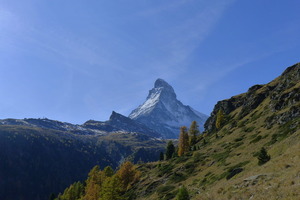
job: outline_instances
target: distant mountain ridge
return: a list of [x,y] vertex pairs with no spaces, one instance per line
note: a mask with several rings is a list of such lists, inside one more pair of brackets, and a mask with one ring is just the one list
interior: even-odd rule
[[129,118],[113,111],[108,121],[102,122],[91,120],[88,121],[83,124],[82,127],[87,128],[99,130],[104,130],[109,132],[116,131],[123,131],[141,133],[147,135],[151,137],[160,138],[161,136],[160,134],[149,128],[143,124]]
[[131,112],[131,114],[127,117],[113,111],[108,121],[103,121],[89,120],[81,125],[58,121],[45,118],[39,119],[30,118],[20,119],[6,119],[0,120],[0,125],[20,125],[24,126],[58,130],[61,131],[67,131],[74,134],[85,135],[104,135],[109,133],[118,131],[142,133],[151,137],[159,138],[174,139],[178,138],[179,132],[179,128],[182,126],[189,126],[192,121],[197,121],[202,131],[204,130],[204,124],[208,117],[208,116],[197,111],[189,106],[183,105],[177,98],[174,89],[167,82],[162,79],[157,79],[154,84],[154,88],[149,91],[149,94],[145,102],[137,108]]
[[103,122],[101,121],[89,120],[81,125],[73,124],[65,122],[62,122],[45,118],[41,118],[35,119],[37,118],[13,119],[6,119],[0,120],[0,125],[15,125],[40,128],[57,130],[62,131],[66,131],[70,132],[74,134],[83,135],[105,135],[112,132],[119,132],[117,131],[133,133],[134,132],[143,134],[147,135],[151,137],[160,138],[161,136],[160,134],[149,128],[143,124],[133,120],[127,117],[113,111],[111,115],[109,120]]
[[137,108],[130,113],[129,118],[135,120],[144,124],[150,128],[161,134],[163,138],[178,138],[180,126],[189,126],[192,121],[197,121],[200,126],[201,131],[208,116],[204,114],[197,111],[189,106],[184,105],[178,100],[175,92],[172,86],[162,79],[157,79],[155,82],[154,87],[150,90],[145,102]]
[[110,120],[103,122],[99,122],[90,120],[82,125],[76,125],[48,119],[10,119],[0,120],[0,200],[23,199],[31,199],[35,200],[46,199],[50,196],[51,192],[57,193],[73,182],[84,179],[89,171],[93,166],[98,165],[102,168],[109,165],[114,168],[126,160],[130,160],[135,163],[139,161],[146,162],[154,161],[158,160],[160,152],[164,151],[165,147],[165,141],[156,138],[150,135],[157,134],[143,125],[117,113],[113,113]]

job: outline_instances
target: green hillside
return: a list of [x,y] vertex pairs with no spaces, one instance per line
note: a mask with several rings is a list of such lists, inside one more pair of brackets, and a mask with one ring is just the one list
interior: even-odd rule
[[[280,77],[265,85],[257,85],[252,87],[245,93],[217,103],[211,116],[206,123],[206,132],[196,145],[199,150],[191,151],[186,155],[167,161],[146,164],[138,167],[143,173],[140,183],[136,185],[135,192],[138,196],[137,199],[173,199],[181,185],[185,185],[189,192],[191,199],[300,199],[300,170],[299,166],[300,132],[300,64],[298,63],[285,71]],[[258,153],[263,146],[271,157],[269,162],[258,166]],[[220,130],[216,129],[217,114],[219,110],[224,110],[224,117]]]
[[126,159],[136,162],[141,161],[145,162],[154,161],[158,159],[160,151],[162,151],[165,145],[163,141],[151,139],[147,136],[142,134],[121,132],[104,135],[83,135],[73,134],[69,132],[56,130],[14,125],[0,125],[0,200],[23,199],[47,199],[52,192],[57,193],[75,181],[81,181],[85,179],[90,169],[95,165],[99,165],[103,168],[108,165],[115,168]]
[[[267,84],[253,86],[245,93],[230,98],[217,103],[210,117],[205,124],[206,132],[199,136],[195,145],[190,147],[190,151],[179,157],[175,156],[169,160],[142,164],[137,166],[137,170],[141,172],[139,181],[123,192],[124,199],[154,200],[161,199],[190,199],[184,196],[185,187],[191,199],[199,200],[205,199],[300,199],[300,158],[299,154],[300,142],[300,63],[290,67],[279,77]],[[265,154],[261,153],[263,147],[266,151]],[[182,198],[178,197],[179,189]],[[102,195],[99,199],[106,199]]]

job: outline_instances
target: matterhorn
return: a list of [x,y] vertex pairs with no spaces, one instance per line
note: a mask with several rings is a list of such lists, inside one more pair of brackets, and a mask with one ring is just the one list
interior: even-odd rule
[[150,128],[161,134],[163,138],[167,139],[171,139],[178,138],[179,132],[181,126],[189,126],[192,121],[196,121],[200,127],[200,130],[204,130],[203,129],[204,124],[208,117],[208,116],[197,111],[190,107],[191,106],[183,105],[177,98],[174,89],[167,82],[162,79],[157,79],[154,84],[154,88],[150,90],[145,102],[137,108],[133,110],[129,116],[132,119],[144,124]]

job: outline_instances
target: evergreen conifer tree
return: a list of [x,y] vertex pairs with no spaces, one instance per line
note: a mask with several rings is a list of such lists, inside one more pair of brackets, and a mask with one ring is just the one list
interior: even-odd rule
[[100,195],[100,191],[103,181],[101,174],[100,167],[97,165],[89,172],[87,181],[86,182],[85,194],[83,199],[86,200],[95,200],[99,199]]
[[117,173],[118,177],[119,177],[122,184],[123,188],[124,191],[128,190],[131,186],[132,184],[139,180],[140,173],[136,170],[134,165],[130,162],[128,161],[124,163],[123,163]]
[[175,151],[175,147],[172,141],[170,140],[167,145],[166,151],[165,156],[166,154],[166,160],[167,160],[171,159]]
[[178,156],[182,156],[183,155],[187,152],[188,152],[190,147],[189,144],[189,137],[187,132],[187,128],[184,126],[180,128],[180,133],[178,147]]
[[113,175],[115,176],[109,177],[104,181],[102,189],[100,195],[100,200],[119,200],[123,199],[121,193],[122,195],[122,184],[120,179],[118,175]]
[[189,143],[190,141],[190,146],[194,146],[192,145],[196,144],[197,140],[197,136],[199,135],[200,131],[199,132],[199,127],[196,121],[193,121],[191,124],[189,131],[189,136],[190,140]]
[[56,197],[54,193],[51,193],[49,197],[49,200],[55,200]]
[[63,194],[60,194],[58,198],[56,199],[61,200],[76,200],[80,199],[83,195],[84,191],[84,187],[82,183],[78,181],[79,182],[75,182],[75,183],[70,185],[69,187],[65,189]]
[[160,156],[159,160],[162,161],[164,160],[164,153],[162,152],[160,152]]
[[112,167],[108,166],[106,167],[105,167],[103,171],[105,176],[108,177],[112,177],[114,174],[114,169],[113,171]]
[[179,190],[176,196],[176,200],[190,200],[189,194],[188,191],[185,186],[182,186]]
[[262,147],[259,153],[258,158],[258,165],[262,165],[269,161],[271,157],[270,156],[269,154],[268,156],[267,150],[263,147]]
[[219,130],[222,126],[224,122],[224,114],[222,109],[219,109],[219,110],[216,117],[216,124],[215,124],[217,129]]

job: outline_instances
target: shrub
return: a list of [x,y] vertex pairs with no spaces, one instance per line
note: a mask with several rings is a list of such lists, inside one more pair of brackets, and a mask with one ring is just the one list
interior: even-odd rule
[[230,147],[235,148],[236,148],[244,144],[244,142],[237,142],[235,143]]
[[187,162],[184,166],[186,173],[190,174],[193,173],[196,167],[195,163],[193,162]]
[[162,186],[158,187],[157,192],[160,193],[167,193],[175,188],[176,187],[169,185],[165,185],[167,186]]
[[185,186],[182,186],[178,191],[177,195],[176,196],[176,200],[188,200],[190,199],[188,191]]
[[230,170],[228,175],[226,177],[227,180],[231,179],[232,177],[242,172],[243,170],[243,168],[237,168]]
[[244,136],[240,136],[242,137],[239,137],[233,140],[236,142],[242,141],[244,138]]
[[187,177],[183,174],[181,173],[177,173],[175,172],[170,178],[170,180],[172,183],[176,183],[186,180]]
[[261,140],[262,138],[262,136],[260,135],[258,136],[252,140],[251,139],[250,144],[255,143]]
[[194,163],[195,163],[205,160],[206,157],[208,157],[204,154],[199,152],[195,152],[193,155],[193,159]]
[[229,158],[229,155],[230,151],[224,151],[226,152],[217,153],[212,155],[212,156],[216,161],[221,163],[225,163],[225,162],[227,158],[228,156]]
[[258,155],[258,165],[262,165],[269,161],[271,157],[270,156],[269,154],[268,156],[267,150],[263,147],[262,147]]
[[256,128],[252,126],[253,127],[244,127],[243,130],[245,132],[251,132]]
[[158,174],[159,177],[160,175],[160,177],[164,175],[164,174],[171,173],[172,173],[172,168],[173,170],[174,165],[168,164],[162,164],[159,169],[160,170]]

